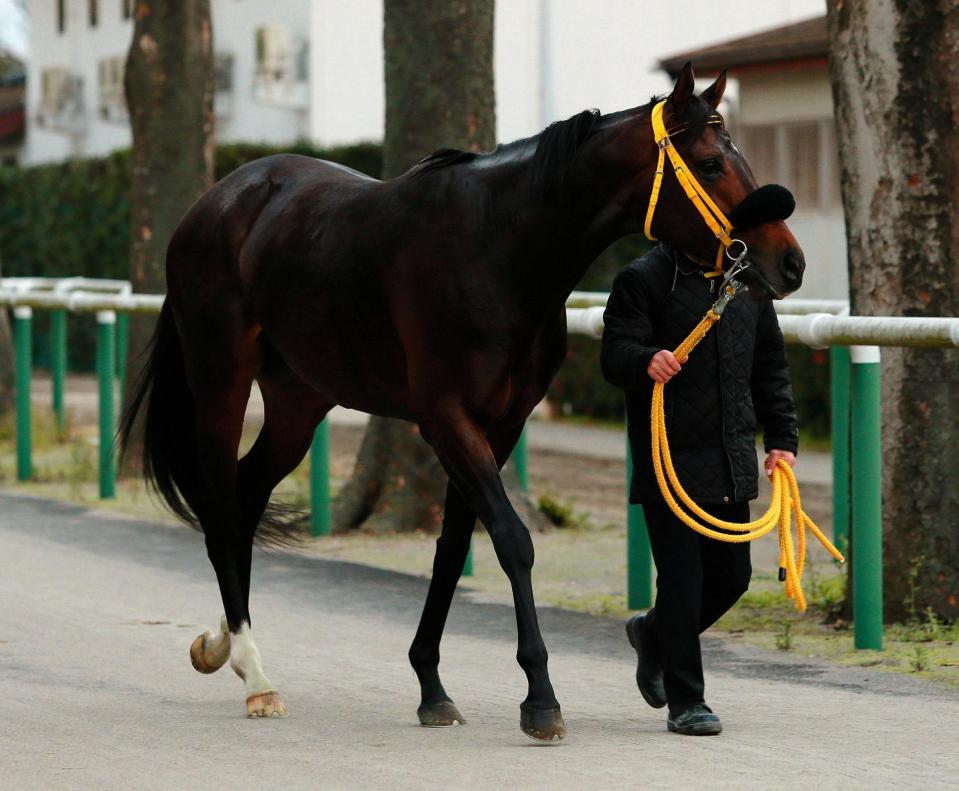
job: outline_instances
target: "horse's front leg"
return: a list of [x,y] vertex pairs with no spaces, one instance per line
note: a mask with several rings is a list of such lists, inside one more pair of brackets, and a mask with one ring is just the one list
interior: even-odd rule
[[499,562],[511,583],[518,628],[517,660],[528,678],[528,694],[521,706],[521,729],[533,738],[547,741],[565,736],[566,729],[547,671],[548,655],[538,626],[531,581],[534,554],[531,536],[510,503],[499,475],[499,464],[486,434],[465,412],[460,411],[431,422],[430,433],[436,454],[470,509],[480,517],[491,539]]

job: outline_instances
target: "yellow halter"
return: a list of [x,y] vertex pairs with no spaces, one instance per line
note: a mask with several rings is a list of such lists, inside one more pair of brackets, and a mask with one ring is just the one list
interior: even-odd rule
[[[654,136],[658,149],[658,161],[644,226],[645,234],[649,240],[656,241],[651,229],[653,218],[658,201],[664,173],[665,156],[668,155],[677,178],[687,195],[719,242],[715,264],[715,271],[707,274],[707,278],[723,275],[723,254],[737,241],[730,236],[733,226],[688,169],[685,163],[672,143],[664,122],[663,116],[666,99],[654,106],[651,117]],[[717,116],[710,116],[707,124],[722,124],[721,119]],[[673,130],[674,134],[685,130],[684,126]]]

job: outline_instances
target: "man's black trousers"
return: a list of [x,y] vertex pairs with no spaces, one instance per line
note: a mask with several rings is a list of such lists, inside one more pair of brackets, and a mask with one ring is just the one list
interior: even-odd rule
[[[751,575],[749,542],[737,543],[722,542],[700,535],[678,520],[665,503],[643,504],[644,513],[657,572],[657,593],[655,605],[646,618],[657,641],[664,673],[664,685],[670,710],[677,713],[694,703],[704,702],[704,681],[699,635],[729,610],[748,588]],[[708,512],[725,521],[741,523],[749,522],[749,503],[735,503],[727,505],[701,506]]]

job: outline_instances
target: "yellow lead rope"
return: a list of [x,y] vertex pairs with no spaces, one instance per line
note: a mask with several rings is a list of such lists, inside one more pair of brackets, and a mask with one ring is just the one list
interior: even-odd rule
[[[672,463],[666,430],[664,406],[664,384],[657,382],[653,387],[651,418],[652,449],[654,470],[661,493],[675,516],[696,532],[719,541],[738,543],[754,540],[769,533],[778,525],[780,578],[784,580],[787,597],[793,599],[799,611],[804,612],[807,604],[800,584],[806,556],[806,528],[810,531],[838,561],[846,560],[802,509],[798,485],[791,467],[783,460],[779,459],[771,477],[771,505],[764,515],[749,523],[733,523],[718,519],[705,511],[692,500],[682,487]],[[711,309],[673,353],[678,362],[684,364],[692,351],[720,318],[720,314]],[[676,498],[695,516],[708,524],[702,524],[683,510]],[[795,518],[797,537],[794,547],[791,527]]]

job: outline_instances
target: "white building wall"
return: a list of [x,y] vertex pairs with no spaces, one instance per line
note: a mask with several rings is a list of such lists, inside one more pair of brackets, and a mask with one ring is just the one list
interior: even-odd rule
[[748,72],[740,78],[739,101],[739,122],[751,125],[772,124],[829,119],[833,118],[833,104],[828,74],[825,66],[813,66],[786,70],[764,72],[760,71]]
[[[65,0],[67,19],[65,33],[58,33],[55,0],[28,0],[27,7],[31,24],[31,44],[27,67],[27,131],[24,160],[26,165],[78,156],[99,156],[131,144],[129,124],[124,116],[112,121],[100,117],[98,65],[103,58],[127,56],[134,22],[122,18],[120,0],[100,0],[98,25],[90,27],[87,0]],[[282,144],[310,137],[309,115],[310,99],[308,83],[292,85],[289,91],[272,93],[271,98],[255,90],[256,28],[265,25],[280,25],[288,28],[294,49],[309,37],[312,3],[321,0],[282,0],[273,4],[246,0],[213,0],[212,9],[215,53],[233,55],[233,91],[228,97],[218,96],[217,138],[224,141],[238,140]],[[37,124],[42,88],[42,74],[46,68],[65,68],[83,78],[83,121],[72,131],[56,130]]]
[[350,143],[362,140],[382,140],[385,110],[383,82],[383,0],[355,0],[351,3],[340,0],[313,0],[312,16],[310,25],[311,49],[311,85],[310,136],[316,142],[325,146]]
[[[128,122],[101,119],[98,112],[98,90],[97,69],[100,58],[125,55],[132,29],[129,21],[122,20],[119,2],[101,2],[98,26],[90,28],[86,0],[66,0],[66,31],[62,34],[57,31],[56,3],[51,0],[29,0],[26,7],[30,16],[31,36],[30,56],[27,61],[27,131],[24,155],[25,164],[77,156],[101,155],[129,144],[130,136]],[[64,68],[82,77],[83,111],[72,131],[58,131],[36,124],[41,95],[43,70],[49,67]]]
[[216,136],[221,141],[261,142],[279,145],[310,137],[310,91],[308,82],[298,83],[294,78],[288,86],[278,90],[264,90],[258,86],[256,78],[256,32],[258,28],[271,25],[283,27],[288,31],[292,55],[295,59],[299,47],[310,41],[311,0],[279,0],[275,3],[255,0],[212,0],[212,22],[216,55],[230,55],[233,59],[233,89],[230,95],[217,97]]
[[794,296],[809,299],[848,299],[847,253],[844,218],[841,211],[829,212],[798,211],[786,222],[803,249],[806,262],[806,270],[802,287]]
[[[782,125],[833,119],[833,106],[828,73],[825,66],[811,66],[802,68],[746,72],[739,78],[739,123],[746,125]],[[803,249],[807,265],[804,283],[796,296],[802,298],[843,299],[848,297],[847,251],[844,218],[841,205],[811,208],[800,204],[788,224]],[[822,177],[835,181],[837,190],[839,176],[831,162],[821,171]]]

